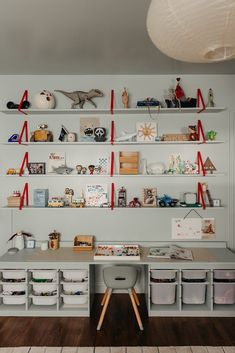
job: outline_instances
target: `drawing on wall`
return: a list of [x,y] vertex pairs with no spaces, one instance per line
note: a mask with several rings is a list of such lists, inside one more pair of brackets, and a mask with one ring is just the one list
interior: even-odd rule
[[157,135],[157,131],[156,122],[141,122],[143,123],[138,123],[136,124],[137,136],[137,141],[140,142],[148,142],[155,141],[155,139]]
[[205,239],[210,239],[215,237],[215,219],[213,218],[203,218],[202,221],[202,228],[201,226],[202,238]]
[[214,237],[215,237],[215,219],[213,218],[172,218],[172,239],[210,239]]
[[157,205],[157,189],[155,188],[144,188],[143,190],[143,194],[142,205],[146,207],[156,207]]
[[100,126],[100,119],[95,117],[91,118],[80,118],[80,136],[81,140],[88,141],[94,141],[94,130],[95,128]]

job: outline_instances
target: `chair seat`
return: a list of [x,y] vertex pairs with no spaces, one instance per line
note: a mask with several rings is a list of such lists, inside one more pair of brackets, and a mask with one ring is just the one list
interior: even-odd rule
[[108,267],[104,268],[103,273],[104,281],[106,285],[108,288],[117,289],[129,289],[134,287],[136,283],[137,279],[138,272],[136,268],[135,267],[127,266],[111,266],[113,267]]

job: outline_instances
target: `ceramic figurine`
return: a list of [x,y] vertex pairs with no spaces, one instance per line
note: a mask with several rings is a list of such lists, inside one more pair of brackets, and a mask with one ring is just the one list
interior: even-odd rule
[[209,107],[214,107],[215,105],[214,101],[214,97],[213,90],[210,88],[208,92],[208,101],[206,106]]
[[87,171],[87,168],[86,167],[82,167],[81,172],[81,174],[85,175]]
[[67,136],[68,143],[69,142],[75,142],[76,140],[76,133],[72,132],[69,132]]
[[96,165],[89,165],[88,168],[91,176],[92,175],[94,174],[95,166]]
[[122,102],[123,104],[125,109],[128,108],[129,108],[129,96],[127,91],[125,87],[124,90],[122,93]]
[[127,206],[126,201],[126,189],[123,187],[121,187],[118,191],[118,207],[125,207]]
[[70,206],[71,206],[73,200],[74,190],[69,188],[66,188],[65,191],[64,202],[65,200],[65,206],[69,207]]
[[55,232],[50,233],[49,236],[49,249],[53,250],[57,250],[59,248],[60,242],[60,233],[55,230],[53,231]]
[[199,138],[197,131],[197,127],[196,125],[192,126],[193,125],[189,126],[188,127],[189,137],[190,141],[197,141]]
[[129,202],[129,207],[141,207],[141,204],[138,198],[136,197],[134,197],[132,201]]
[[102,174],[101,173],[102,168],[100,167],[102,166],[99,165],[95,166],[94,171],[94,173],[92,174],[98,175]]
[[83,166],[82,168],[82,165],[76,165],[77,174],[81,174],[82,170]]
[[217,134],[218,133],[212,130],[210,130],[209,132],[208,130],[207,136],[207,140],[214,141]]
[[103,127],[96,127],[94,130],[94,137],[96,142],[105,142],[107,138],[106,137],[106,129]]
[[92,98],[98,97],[102,97],[105,95],[98,89],[91,89],[89,92],[79,91],[68,92],[60,90],[55,90],[55,92],[59,92],[61,93],[72,100],[73,102],[71,106],[71,110],[72,109],[76,108],[77,104],[82,109],[84,105],[87,101],[91,103],[95,108],[97,107],[96,103],[93,102]]
[[36,108],[41,109],[54,109],[55,107],[55,98],[53,94],[46,90],[43,90],[35,95],[34,100],[34,101]]

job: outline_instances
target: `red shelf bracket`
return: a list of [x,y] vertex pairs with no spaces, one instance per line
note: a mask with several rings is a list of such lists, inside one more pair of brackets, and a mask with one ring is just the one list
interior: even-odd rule
[[202,185],[199,181],[198,184],[198,194],[197,192],[198,201],[199,205],[202,201],[203,210],[204,209],[205,211],[206,207],[206,206],[204,198]]
[[205,136],[201,120],[198,120],[198,138],[200,142],[201,135],[202,137],[203,144],[204,143],[206,143]]
[[115,187],[113,182],[111,185],[111,210],[114,210],[115,194]]
[[202,168],[202,171],[204,177],[206,174],[204,166],[201,155],[201,153],[202,152],[198,151],[197,156],[198,169],[198,173],[199,175]]
[[114,153],[112,150],[111,154],[111,158],[110,169],[110,176],[113,177],[114,171]]
[[28,90],[25,90],[21,99],[18,109],[18,111],[26,115],[27,115],[27,113],[21,110],[24,100],[28,100]]
[[21,144],[22,144],[22,140],[24,132],[25,132],[25,141],[28,142],[28,123],[29,122],[25,121],[24,122],[20,135],[18,143]]
[[111,122],[111,133],[110,142],[113,146],[114,142],[114,136],[115,124],[113,119]]
[[25,152],[25,154],[21,165],[20,170],[19,176],[22,176],[25,164],[28,169],[28,152]]
[[29,196],[28,187],[28,183],[25,183],[23,191],[20,202],[19,210],[22,210],[22,208],[24,204],[25,198],[26,200],[26,206],[30,205],[29,204]]
[[200,104],[202,104],[202,109],[201,109],[196,113],[200,113],[206,109],[206,108],[203,97],[201,91],[201,89],[197,89],[197,107],[200,108]]

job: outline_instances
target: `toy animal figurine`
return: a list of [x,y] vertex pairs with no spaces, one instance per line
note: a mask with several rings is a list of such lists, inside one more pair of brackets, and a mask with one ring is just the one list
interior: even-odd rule
[[218,133],[212,130],[211,130],[209,131],[208,131],[207,135],[207,139],[211,141],[214,141],[217,134]]
[[106,129],[103,127],[96,127],[94,130],[94,137],[96,142],[105,142],[106,140]]
[[129,202],[129,207],[141,207],[141,204],[138,198],[136,197],[134,197],[132,201]]
[[197,141],[199,138],[197,131],[197,126],[195,125],[193,126],[188,126],[189,138],[190,141]]
[[89,92],[79,91],[68,92],[60,90],[54,90],[63,94],[67,97],[74,101],[73,102],[71,106],[71,110],[72,109],[76,108],[77,104],[82,109],[84,105],[87,101],[91,103],[95,108],[97,107],[96,103],[93,102],[92,98],[98,97],[102,97],[104,96],[103,92],[98,89],[91,89]]
[[123,104],[125,109],[128,108],[129,108],[129,96],[127,91],[125,87],[124,90],[122,93],[122,102]]
[[214,101],[214,97],[213,90],[210,88],[208,92],[208,101],[206,106],[209,107],[214,107],[215,105]]
[[64,165],[57,168],[54,168],[53,171],[57,174],[65,175],[67,174],[71,174],[71,173],[73,170],[73,168],[68,167]]

